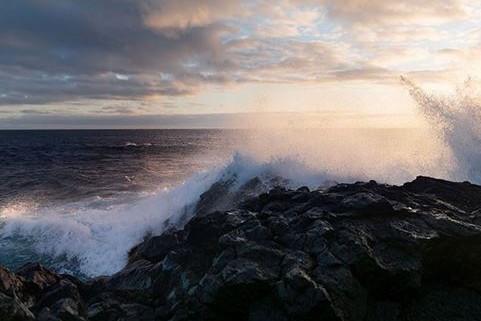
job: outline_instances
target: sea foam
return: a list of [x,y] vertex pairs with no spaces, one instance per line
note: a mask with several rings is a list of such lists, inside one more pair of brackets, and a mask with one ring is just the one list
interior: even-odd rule
[[93,276],[113,274],[122,268],[127,260],[128,251],[147,235],[159,235],[166,227],[165,222],[175,225],[179,222],[180,216],[184,219],[192,214],[192,209],[199,196],[209,188],[215,181],[234,179],[238,186],[253,177],[267,178],[281,176],[291,181],[293,186],[302,184],[312,186],[329,178],[307,168],[304,164],[290,159],[278,159],[268,163],[258,162],[249,157],[235,154],[227,164],[197,174],[175,187],[162,189],[155,194],[144,198],[132,204],[117,205],[113,204],[105,208],[94,208],[87,202],[44,208],[39,208],[31,204],[11,204],[0,211],[0,218],[3,223],[1,234],[3,248],[28,244],[37,255],[37,259],[43,260],[59,271],[72,273],[83,276]]

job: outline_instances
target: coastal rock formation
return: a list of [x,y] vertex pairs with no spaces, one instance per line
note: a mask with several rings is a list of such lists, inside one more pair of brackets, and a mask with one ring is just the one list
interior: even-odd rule
[[[0,268],[0,320],[175,320],[288,321],[315,320],[374,321],[481,320],[481,187],[468,183],[455,183],[420,176],[412,182],[399,186],[382,185],[375,182],[336,185],[327,189],[311,191],[306,187],[291,191],[280,187],[256,196],[243,197],[231,194],[219,184],[202,196],[197,208],[198,213],[181,229],[173,228],[161,235],[151,237],[132,249],[126,267],[115,275],[82,282],[70,276],[56,274],[37,264],[27,265],[15,273]],[[222,197],[222,209],[218,205],[216,195]],[[226,199],[231,199],[232,208],[227,207]]]

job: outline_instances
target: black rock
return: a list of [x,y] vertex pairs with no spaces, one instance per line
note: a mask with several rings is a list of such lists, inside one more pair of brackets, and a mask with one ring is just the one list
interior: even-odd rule
[[202,196],[196,208],[197,214],[181,229],[171,229],[159,236],[151,236],[131,250],[127,266],[114,275],[83,282],[69,276],[56,274],[36,264],[25,266],[16,273],[0,268],[0,320],[191,320],[288,321],[317,320],[372,321],[481,320],[481,187],[468,183],[456,183],[419,176],[412,182],[399,186],[382,185],[375,182],[336,185],[332,188],[311,191],[307,188],[289,190],[280,187],[267,191],[261,180],[253,180],[234,191],[229,187],[233,182],[218,183]]

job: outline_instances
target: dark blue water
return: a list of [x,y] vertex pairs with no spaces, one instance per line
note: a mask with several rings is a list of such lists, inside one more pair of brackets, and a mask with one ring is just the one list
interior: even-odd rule
[[0,131],[0,206],[19,200],[32,200],[43,203],[72,202],[95,196],[102,198],[116,197],[120,194],[132,194],[156,189],[163,185],[174,183],[199,170],[208,166],[222,156],[230,143],[228,132],[217,130],[54,130],[52,131]]
[[231,153],[236,137],[233,131],[209,130],[53,130],[49,131],[0,131],[0,264],[15,269],[28,262],[38,261],[59,271],[73,273],[81,277],[115,272],[124,264],[128,250],[150,231],[161,228],[163,221],[191,202],[206,186],[201,184],[197,188],[195,180],[184,188],[175,189],[181,182],[193,175],[224,161]]

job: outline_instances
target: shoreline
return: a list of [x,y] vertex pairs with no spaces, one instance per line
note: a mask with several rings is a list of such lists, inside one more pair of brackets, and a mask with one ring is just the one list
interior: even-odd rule
[[26,265],[14,273],[0,267],[0,320],[169,320],[367,320],[454,320],[473,320],[481,317],[481,187],[467,182],[457,183],[426,177],[420,177],[399,187],[371,182],[339,185],[320,190],[309,190],[306,186],[293,191],[280,187],[264,191],[256,179],[251,180],[236,192],[229,191],[229,183],[216,183],[201,196],[192,219],[187,218],[183,229],[170,228],[161,235],[148,238],[130,251],[128,264],[115,275],[81,281],[74,277],[55,273],[35,263]]

